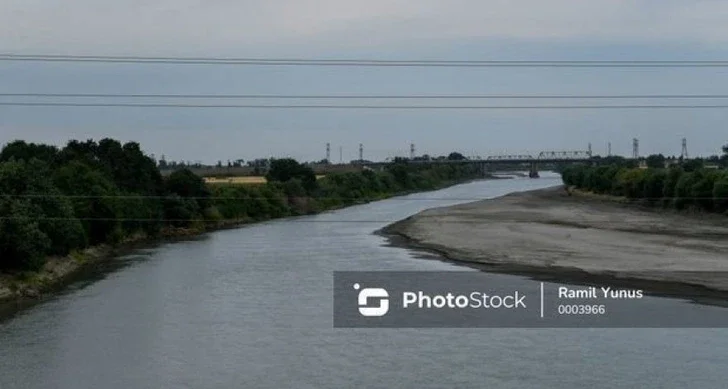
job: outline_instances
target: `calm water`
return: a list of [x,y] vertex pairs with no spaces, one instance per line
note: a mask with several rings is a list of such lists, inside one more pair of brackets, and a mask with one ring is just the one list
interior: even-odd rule
[[[403,388],[725,388],[728,381],[728,330],[605,329],[553,330],[513,329],[451,329],[423,330],[401,329],[332,329],[332,271],[338,270],[464,270],[448,263],[420,259],[408,250],[386,246],[384,240],[371,232],[423,209],[463,202],[465,198],[488,198],[511,192],[559,184],[557,178],[542,178],[476,182],[430,193],[389,200],[310,217],[275,221],[207,235],[204,239],[164,245],[120,260],[125,266],[92,283],[80,283],[66,293],[0,322],[0,389],[33,388]],[[525,278],[513,277],[514,282],[534,282]],[[687,304],[678,300],[666,300],[673,305]]]

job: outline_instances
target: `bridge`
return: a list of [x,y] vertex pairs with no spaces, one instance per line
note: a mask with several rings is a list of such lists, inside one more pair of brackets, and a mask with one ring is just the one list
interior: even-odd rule
[[[482,158],[458,160],[435,159],[423,160],[408,160],[408,163],[445,164],[480,164],[484,163],[489,164],[506,164],[549,163],[572,162],[588,162],[591,158],[591,151],[543,151],[536,155],[527,154],[509,155],[495,155]],[[391,164],[393,162],[372,162],[363,164],[371,167]]]
[[543,151],[535,156],[530,154],[508,155],[498,155],[488,156],[484,158],[477,159],[457,160],[449,160],[441,161],[437,160],[423,161],[409,161],[412,162],[440,163],[489,163],[493,164],[504,163],[547,163],[570,162],[588,162],[591,158],[591,152],[578,150],[580,151]]
[[[553,169],[556,164],[573,163],[581,163],[590,161],[592,156],[591,150],[575,150],[573,151],[541,151],[537,155],[525,154],[510,154],[487,156],[483,158],[474,159],[454,160],[430,159],[432,160],[409,160],[408,163],[423,164],[471,164],[478,165],[484,174],[490,171],[507,166],[511,168],[521,168],[528,169],[531,176],[537,176],[539,168],[544,168]],[[393,162],[362,163],[362,165],[372,168],[381,168]]]
[[[535,155],[527,154],[509,154],[488,156],[474,159],[453,160],[443,159],[424,159],[408,160],[408,163],[433,165],[440,164],[468,164],[480,166],[484,175],[499,168],[518,169],[528,170],[532,173],[537,173],[539,169],[553,169],[556,164],[588,162],[591,158],[591,151],[575,150],[577,151],[542,151]],[[357,171],[367,168],[379,170],[395,162],[371,162],[364,161],[360,163],[338,164],[310,164],[316,174],[327,174]],[[203,176],[230,175],[253,175],[254,169],[249,167],[209,167],[190,168],[194,173]],[[165,174],[172,172],[166,170],[161,173]]]

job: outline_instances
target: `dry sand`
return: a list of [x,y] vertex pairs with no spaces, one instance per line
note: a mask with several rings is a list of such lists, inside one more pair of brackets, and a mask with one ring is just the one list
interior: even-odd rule
[[599,277],[637,279],[697,286],[717,291],[728,291],[728,218],[720,215],[706,215],[696,216],[644,209],[580,195],[568,196],[563,187],[512,194],[495,199],[428,210],[386,227],[383,232],[394,237],[405,237],[407,245],[435,251],[451,260],[488,265],[503,271],[520,270],[556,276],[572,271]]

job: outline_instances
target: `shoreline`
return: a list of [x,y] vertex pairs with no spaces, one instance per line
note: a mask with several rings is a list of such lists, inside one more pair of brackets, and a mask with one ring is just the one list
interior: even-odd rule
[[[128,238],[116,245],[104,244],[87,248],[62,257],[50,257],[42,269],[38,271],[13,274],[6,274],[0,273],[0,311],[14,305],[18,307],[31,304],[46,297],[61,292],[72,283],[81,279],[83,274],[102,264],[107,263],[125,253],[131,252],[137,249],[175,241],[199,238],[205,234],[224,230],[241,228],[250,225],[273,220],[283,220],[306,215],[288,215],[283,217],[258,220],[249,219],[212,221],[209,226],[185,228],[167,228],[161,232],[159,236],[153,237],[140,234]],[[333,206],[310,213],[308,215],[321,214],[385,199],[417,193],[419,191],[404,191],[379,198],[363,199],[348,205]],[[454,182],[447,182],[432,191],[476,181],[481,180],[509,179],[506,177],[496,177],[488,175],[483,177]]]
[[388,239],[390,245],[412,249],[430,259],[437,259],[489,272],[526,276],[536,280],[572,284],[601,285],[608,284],[624,287],[639,288],[656,295],[685,298],[705,303],[728,300],[728,224],[724,215],[682,214],[626,204],[618,198],[595,197],[583,192],[574,192],[568,197],[562,185],[533,191],[512,193],[501,197],[447,207],[429,209],[389,225],[375,233]]
[[0,306],[16,304],[20,305],[43,298],[47,294],[59,292],[78,279],[79,275],[88,271],[94,267],[137,249],[175,241],[197,238],[207,233],[237,228],[257,222],[245,220],[217,221],[215,226],[199,228],[166,228],[158,236],[153,237],[143,234],[134,235],[115,245],[105,244],[89,247],[85,249],[73,252],[66,256],[60,257],[49,257],[41,270],[14,274],[0,274]]

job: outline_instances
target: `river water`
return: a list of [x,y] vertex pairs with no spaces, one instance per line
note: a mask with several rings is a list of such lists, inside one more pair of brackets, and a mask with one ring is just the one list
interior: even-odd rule
[[[728,329],[332,329],[332,272],[336,270],[464,270],[446,262],[424,259],[409,250],[390,246],[372,231],[424,209],[558,184],[558,178],[551,176],[537,180],[521,179],[471,182],[439,191],[391,199],[313,216],[267,222],[238,229],[215,232],[196,240],[166,244],[137,252],[114,262],[121,267],[72,286],[68,291],[0,322],[0,389],[30,388],[226,388],[646,388],[725,388],[728,381]],[[535,282],[523,277],[510,276],[514,282]],[[668,300],[668,304],[688,304],[678,300]]]

